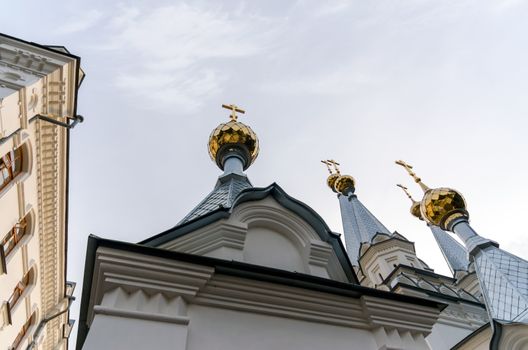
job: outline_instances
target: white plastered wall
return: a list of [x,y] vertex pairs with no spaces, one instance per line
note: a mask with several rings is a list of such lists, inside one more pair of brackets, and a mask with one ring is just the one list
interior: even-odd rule
[[299,216],[283,207],[270,196],[265,199],[243,203],[235,208],[229,218],[220,220],[162,245],[161,248],[228,260],[235,260],[253,264],[309,274],[320,277],[333,279],[341,281],[348,281],[343,269],[332,247],[321,239],[311,226]]

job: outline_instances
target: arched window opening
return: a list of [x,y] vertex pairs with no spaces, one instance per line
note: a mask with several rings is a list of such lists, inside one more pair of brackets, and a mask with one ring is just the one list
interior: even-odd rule
[[26,216],[19,221],[8,233],[2,240],[0,243],[0,245],[2,248],[4,257],[7,257],[14,249],[21,240],[28,232],[28,221]]
[[3,155],[0,159],[0,190],[4,188],[19,175],[22,171],[23,162],[24,158],[24,147],[20,146],[14,150],[9,151],[7,154]]
[[18,247],[22,245],[33,232],[34,224],[33,226],[34,218],[33,211],[31,210],[17,223],[14,226],[2,239],[0,235],[0,274],[7,273],[7,256],[14,254]]
[[26,290],[28,290],[30,286],[34,283],[34,268],[31,268],[25,275],[22,280],[18,282],[13,291],[8,301],[9,309],[10,313],[21,298]]
[[32,325],[36,324],[36,311],[34,311],[30,317],[22,327],[14,341],[9,349],[10,349],[14,350],[18,348],[28,333],[28,331]]

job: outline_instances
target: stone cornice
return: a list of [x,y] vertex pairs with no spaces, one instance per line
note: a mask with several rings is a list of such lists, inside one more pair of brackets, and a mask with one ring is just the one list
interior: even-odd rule
[[11,67],[39,76],[44,76],[54,71],[68,63],[78,59],[78,57],[65,52],[60,52],[51,48],[14,38],[4,35],[0,35],[0,60]]
[[202,255],[221,246],[225,246],[241,250],[244,244],[247,225],[234,225],[223,220],[212,223],[193,233],[163,244],[161,248],[177,251],[181,251],[193,254]]
[[[83,291],[83,308],[88,314],[80,317],[89,326],[97,313],[121,313],[127,317],[156,317],[151,310],[137,310],[135,305],[146,305],[152,303],[136,301],[162,294],[168,301],[182,299],[187,303],[276,316],[363,329],[388,328],[425,336],[429,334],[441,311],[440,305],[409,297],[399,296],[349,284],[327,280],[324,292],[315,283],[322,283],[323,279],[306,275],[306,279],[313,280],[313,287],[307,288],[311,282],[297,282],[288,278],[278,279],[264,271],[275,271],[282,275],[294,276],[298,274],[255,266],[261,273],[254,272],[244,273],[228,266],[250,266],[246,264],[231,262],[222,262],[218,259],[191,256],[186,254],[169,252],[154,248],[146,248],[153,253],[158,250],[162,256],[141,253],[142,247],[132,250],[102,246],[96,249],[93,262],[94,268],[90,278],[93,282],[85,281],[85,288],[89,288],[89,300],[85,299],[87,290]],[[116,311],[106,304],[117,297],[128,302],[112,303],[126,309],[125,305],[131,305],[129,311]],[[195,262],[177,260],[171,257],[180,256]],[[209,266],[216,261],[227,266]],[[173,313],[185,317],[185,311]],[[87,264],[91,264],[89,252]],[[203,266],[199,261],[208,263]],[[286,283],[276,283],[282,280]],[[132,314],[126,315],[131,310]]]
[[[67,178],[67,143],[68,133],[65,129],[44,121],[36,120],[35,125],[35,152],[38,201],[37,207],[38,217],[37,229],[39,234],[40,250],[41,308],[45,314],[54,307],[56,301],[64,295],[65,282],[66,246],[66,216],[67,194],[66,190]],[[68,66],[57,69],[43,78],[42,112],[46,113],[50,112],[59,115],[71,114],[74,103],[74,95],[68,92],[75,83]],[[52,348],[62,339],[62,324],[67,322],[67,314],[63,317],[54,319],[46,324],[47,335],[44,340],[45,348]]]
[[213,268],[181,262],[129,253],[113,249],[101,248],[97,251],[93,275],[98,277],[94,280],[90,297],[90,305],[88,319],[90,323],[93,318],[93,307],[101,303],[106,291],[121,287],[128,293],[133,293],[137,291],[142,291],[151,294],[162,293],[167,296],[173,298],[180,296],[186,298],[193,298],[210,278],[214,272]]

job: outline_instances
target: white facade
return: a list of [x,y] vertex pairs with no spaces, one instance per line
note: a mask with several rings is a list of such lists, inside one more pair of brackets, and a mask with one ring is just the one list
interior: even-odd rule
[[454,303],[450,306],[443,300],[417,292],[408,296],[359,286],[351,282],[344,270],[352,268],[339,262],[338,252],[332,244],[324,241],[310,217],[303,217],[280,201],[279,190],[272,190],[260,200],[240,200],[224,217],[185,231],[187,226],[198,223],[183,225],[183,230],[161,243],[130,244],[90,237],[87,272],[88,282],[84,287],[77,349],[143,349],[147,347],[178,349],[289,349],[294,348],[317,349],[330,347],[334,349],[449,349],[484,323],[479,318],[469,322],[472,313],[480,317],[483,307]]
[[[229,263],[213,266],[219,261],[200,261],[207,265],[178,261],[176,256],[163,258],[132,252],[125,245],[121,249],[98,247],[96,251],[94,276],[100,276],[92,284],[91,298],[86,320],[81,317],[80,321],[90,326],[83,349],[138,349],[151,348],[153,343],[158,348],[185,349],[225,349],[242,348],[246,349],[293,348],[320,349],[329,345],[336,349],[429,349],[426,339],[440,311],[433,302],[418,306],[401,300],[386,300],[383,295],[364,295],[352,288],[344,295],[322,291],[325,286],[322,280],[313,281],[312,289],[304,288],[301,281],[297,287],[274,281],[257,280],[267,278],[261,272],[251,271],[251,265],[241,267],[237,274],[248,273],[248,277],[234,276],[236,267]],[[292,282],[291,276],[282,276]]]

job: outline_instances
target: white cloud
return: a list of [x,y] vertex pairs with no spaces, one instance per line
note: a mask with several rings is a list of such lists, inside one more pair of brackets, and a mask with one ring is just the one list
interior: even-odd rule
[[[173,74],[168,75],[162,72],[156,72],[145,70],[137,74],[122,74],[117,77],[116,84],[118,87],[124,89],[129,94],[136,98],[139,103],[138,107],[143,107],[149,109],[163,109],[167,107],[175,108],[180,112],[192,112],[196,110],[200,107],[204,97],[217,94],[220,90],[220,84],[223,80],[219,73],[215,71],[206,69],[200,69],[191,74],[182,70],[177,70]],[[144,91],[148,91],[147,95]]]
[[317,3],[319,7],[315,7],[314,12],[315,10],[315,16],[323,16],[332,15],[344,12],[344,11],[348,10],[351,5],[351,1],[341,0],[336,0],[332,1],[329,1]]
[[120,69],[116,85],[132,95],[148,87],[153,103],[162,104],[162,108],[169,106],[190,112],[199,107],[205,98],[211,98],[222,90],[222,84],[228,74],[219,68],[224,59],[239,59],[261,53],[266,50],[272,30],[269,22],[262,17],[234,12],[228,12],[220,8],[214,8],[210,6],[206,9],[183,3],[160,7],[147,11],[136,8],[121,8],[119,14],[110,23],[116,33],[104,47],[129,53],[134,59],[133,63]]
[[58,27],[54,31],[55,33],[63,35],[76,33],[79,32],[84,31],[92,27],[103,17],[103,13],[95,9],[81,13],[71,20]]
[[331,95],[335,96],[344,95],[348,95],[368,86],[379,84],[383,79],[380,77],[347,67],[343,67],[338,71],[301,77],[290,77],[287,79],[272,81],[262,84],[260,89],[269,93],[275,93],[283,95]]

